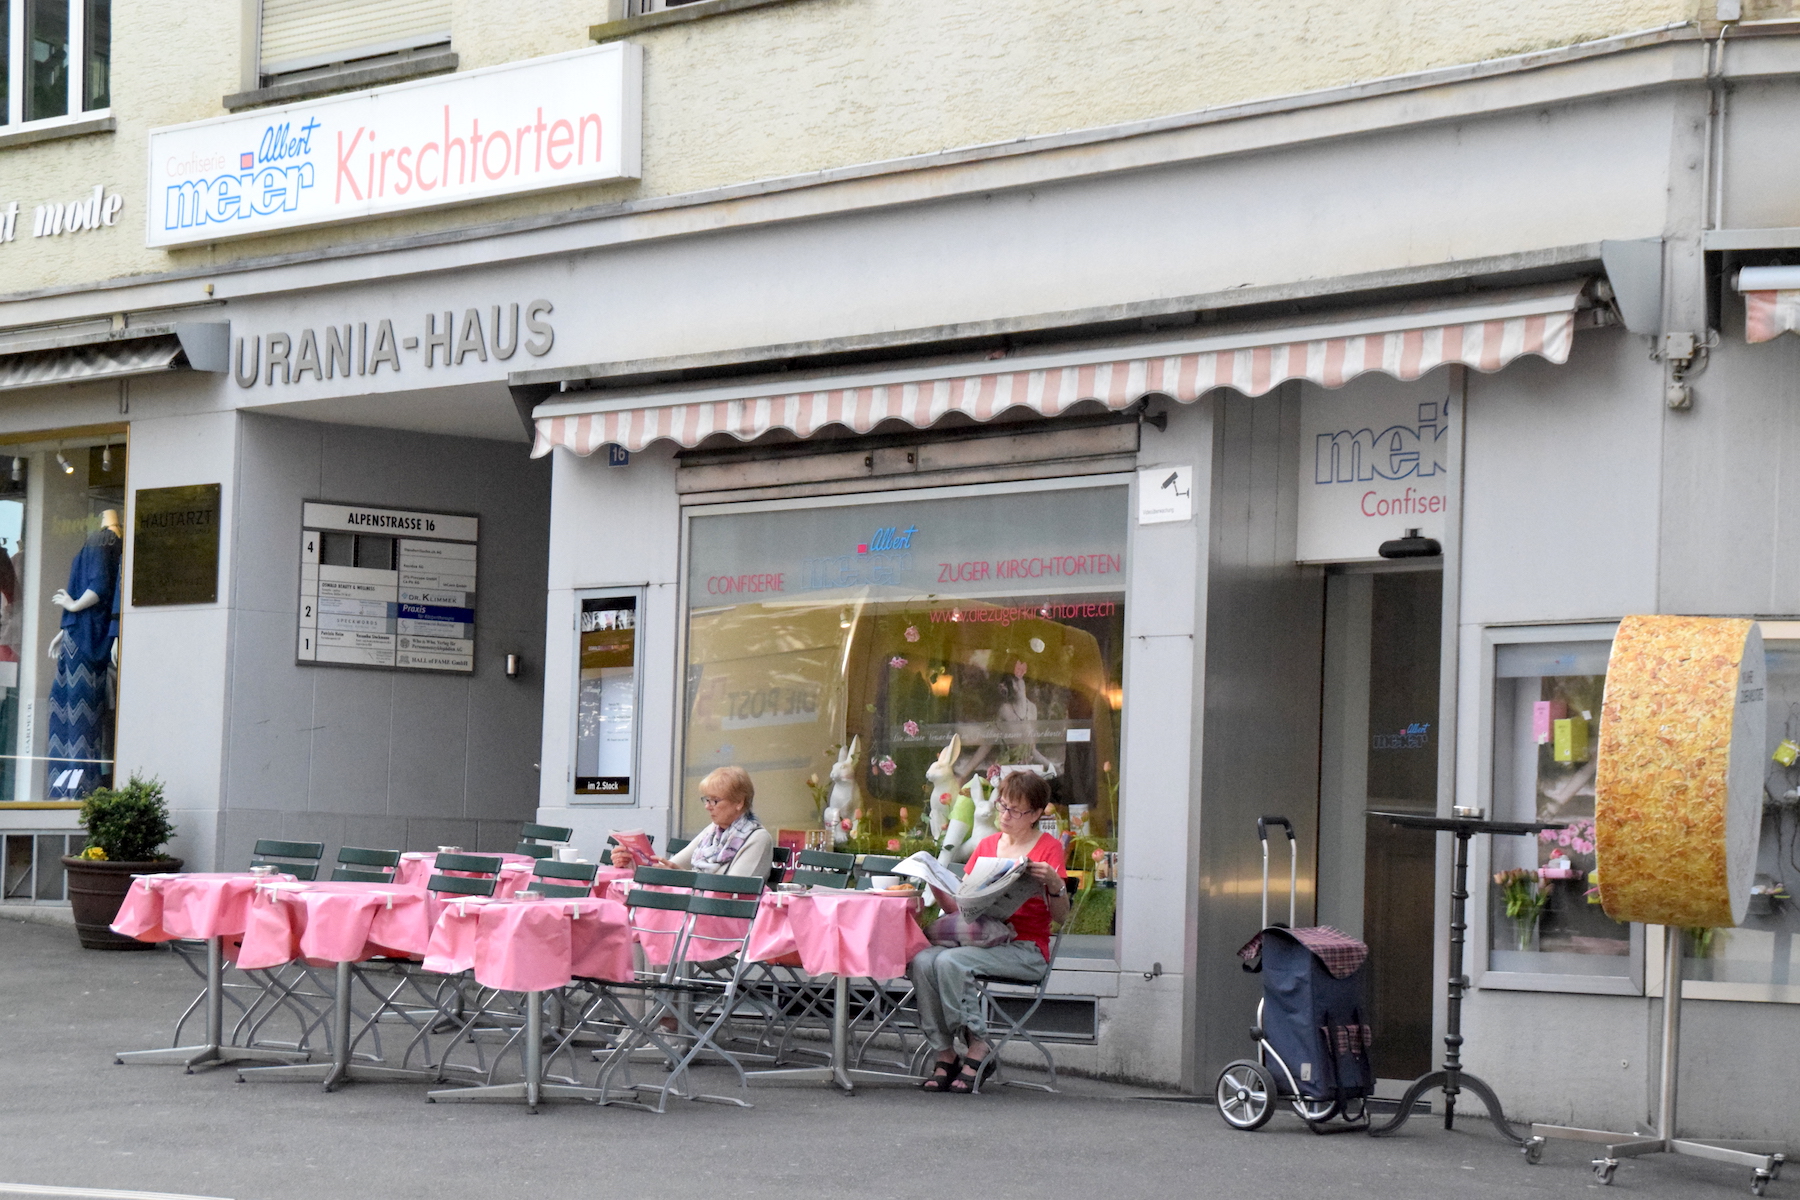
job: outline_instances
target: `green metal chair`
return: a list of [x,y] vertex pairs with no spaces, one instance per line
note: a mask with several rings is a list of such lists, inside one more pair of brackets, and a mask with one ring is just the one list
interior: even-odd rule
[[253,851],[251,865],[276,865],[281,871],[304,881],[316,880],[319,863],[324,854],[324,844],[320,842],[301,842],[270,839],[261,839],[256,842]]
[[479,876],[497,876],[503,864],[503,859],[497,856],[473,855],[458,853],[440,853],[435,856],[434,869],[437,873],[456,872]]
[[347,881],[373,883],[391,883],[400,858],[400,853],[396,851],[355,847],[341,847],[331,877],[331,881]]
[[691,843],[693,839],[672,837],[668,841],[668,855],[671,857],[687,847]]
[[458,895],[492,897],[496,887],[496,880],[491,878],[477,878],[434,874],[428,879],[427,888],[430,892],[448,895]]
[[854,877],[856,858],[853,854],[814,850],[801,850],[797,857],[797,868],[791,874],[788,881],[796,884],[844,889],[850,888]]
[[897,856],[864,855],[858,864],[855,879],[856,890],[869,890],[871,877],[878,875],[892,875],[894,867],[903,859]]
[[[598,868],[594,863],[565,863],[541,858],[534,867],[532,889],[544,896],[552,898],[579,898],[591,895]],[[578,881],[579,885],[540,882],[547,879],[554,879]]]
[[521,827],[520,840],[516,848],[516,853],[540,859],[553,858],[556,844],[566,844],[573,838],[573,828],[526,823]]

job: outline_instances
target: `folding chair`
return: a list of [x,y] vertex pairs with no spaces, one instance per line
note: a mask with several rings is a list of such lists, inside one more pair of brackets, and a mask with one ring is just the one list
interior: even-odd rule
[[324,844],[319,842],[295,842],[267,839],[255,842],[251,866],[275,865],[283,872],[303,881],[316,880],[319,862],[324,853]]
[[573,837],[573,828],[525,823],[520,832],[521,839],[514,852],[541,859],[552,858],[557,844],[567,844]]
[[904,860],[898,856],[863,855],[857,865],[855,877],[855,886],[857,890],[870,890],[872,877],[880,875],[892,875],[894,867]]
[[[598,866],[591,863],[565,863],[547,859],[539,859],[533,870],[532,890],[551,898],[578,898],[590,895],[597,875]],[[547,883],[542,880],[555,880],[576,881],[580,886],[568,883]]]
[[[751,889],[761,892],[762,879],[724,876],[701,876],[696,891],[687,894],[634,890],[626,902],[635,922],[642,911],[681,911],[687,914],[667,966],[652,980],[640,985],[654,1002],[641,1019],[616,1002],[613,1009],[624,1021],[626,1032],[606,1058],[597,1083],[606,1101],[664,1113],[669,1096],[752,1107],[748,1099],[680,1090],[701,1054],[714,1054],[736,1073],[740,1090],[747,1096],[748,1084],[740,1061],[715,1040],[742,1000],[748,946],[758,906]],[[647,1045],[656,1047],[668,1062],[668,1075],[661,1085],[633,1083],[629,1077],[632,1052]],[[711,917],[742,923],[741,933],[696,932],[698,922]],[[630,1093],[657,1092],[657,1105],[614,1098],[615,1090]],[[616,1090],[611,1081],[618,1070],[625,1070],[625,1080]],[[665,1032],[661,1023],[666,1016],[674,1019],[677,1029]],[[729,890],[730,895],[708,895],[704,889]],[[602,991],[611,995],[620,985],[602,985]],[[685,1053],[674,1042],[686,1042]]]
[[772,847],[771,868],[766,882],[769,887],[774,887],[787,880],[787,876],[793,862],[793,851],[786,847]]
[[[1029,1023],[1043,1002],[1052,973],[1048,969],[1036,985],[1005,978],[978,974],[973,977],[989,1026],[989,1055],[996,1063],[990,1082],[1056,1093],[1056,1068],[1051,1050],[1029,1027]],[[1007,1078],[1007,1069],[1002,1054],[1006,1047],[1016,1041],[1024,1041],[1043,1055],[1048,1075],[1046,1084]],[[1066,917],[1052,929],[1048,960],[1053,968],[1062,938],[1071,918]],[[1028,1000],[1026,1007],[1016,1017],[996,1000],[1000,997]],[[978,1079],[973,1091],[979,1093],[982,1082]]]
[[850,854],[811,850],[802,850],[797,857],[797,868],[791,874],[789,881],[797,884],[845,889],[851,887],[855,869],[855,856]]
[[391,882],[400,859],[399,851],[351,847],[342,847],[339,852],[330,879],[334,881],[385,883]]

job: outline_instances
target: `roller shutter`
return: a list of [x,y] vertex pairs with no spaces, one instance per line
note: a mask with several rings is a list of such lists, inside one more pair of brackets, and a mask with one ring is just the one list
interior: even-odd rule
[[450,0],[263,0],[260,50],[261,74],[276,75],[450,41]]

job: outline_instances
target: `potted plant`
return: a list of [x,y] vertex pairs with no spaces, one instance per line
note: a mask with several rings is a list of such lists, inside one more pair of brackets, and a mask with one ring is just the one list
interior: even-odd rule
[[1540,917],[1552,898],[1550,888],[1541,882],[1537,871],[1529,868],[1514,868],[1494,875],[1495,883],[1500,886],[1505,904],[1505,915],[1514,922],[1518,949],[1523,952],[1534,949]]
[[82,803],[81,818],[89,837],[81,854],[61,858],[68,875],[68,890],[81,946],[92,949],[125,950],[151,949],[153,945],[115,933],[111,928],[135,874],[180,871],[183,861],[161,853],[174,832],[160,779],[146,779],[134,772],[123,788],[99,788]]

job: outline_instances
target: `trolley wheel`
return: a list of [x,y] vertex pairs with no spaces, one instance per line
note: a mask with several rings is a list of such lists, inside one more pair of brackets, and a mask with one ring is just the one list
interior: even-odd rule
[[1751,1186],[1752,1194],[1760,1197],[1764,1195],[1768,1184],[1773,1178],[1772,1170],[1757,1169],[1754,1174]]
[[1779,1180],[1781,1176],[1782,1168],[1786,1160],[1785,1155],[1778,1153],[1771,1156],[1772,1165],[1770,1173],[1773,1180]]
[[1267,1123],[1274,1112],[1278,1091],[1275,1077],[1264,1065],[1250,1060],[1239,1060],[1226,1065],[1218,1078],[1214,1095],[1222,1118],[1235,1129],[1255,1130]]
[[1313,1100],[1302,1098],[1296,1098],[1290,1101],[1293,1109],[1302,1119],[1315,1123],[1327,1122],[1340,1113],[1341,1107],[1337,1100]]
[[1533,1137],[1528,1139],[1522,1148],[1526,1162],[1532,1166],[1541,1163],[1546,1141],[1541,1137]]
[[1618,1165],[1618,1160],[1612,1158],[1594,1159],[1593,1166],[1594,1172],[1601,1185],[1611,1185]]

